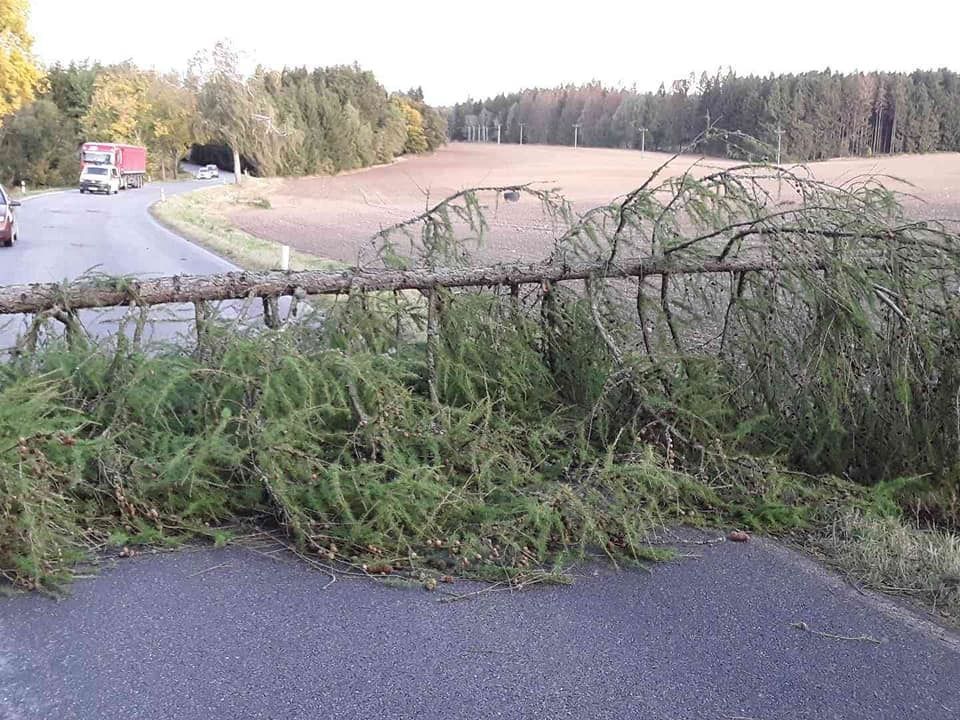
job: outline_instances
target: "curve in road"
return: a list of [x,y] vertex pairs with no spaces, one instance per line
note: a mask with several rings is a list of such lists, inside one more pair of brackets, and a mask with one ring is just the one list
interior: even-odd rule
[[124,191],[117,195],[91,195],[72,190],[28,198],[18,212],[21,239],[13,248],[0,248],[0,285],[34,282],[55,282],[74,279],[90,270],[109,275],[169,275],[179,273],[215,273],[236,269],[230,263],[163,228],[149,215],[148,208],[159,199],[161,188],[169,196],[198,189],[204,184],[196,181],[151,184],[142,189]]
[[[113,276],[150,276],[221,273],[237,269],[234,265],[161,226],[149,213],[149,207],[161,198],[161,189],[168,197],[210,186],[210,181],[182,181],[174,183],[153,183],[141,189],[124,191],[117,195],[91,195],[72,190],[27,198],[18,212],[19,242],[11,248],[0,248],[0,285],[69,281],[89,272]],[[148,333],[147,340],[171,339],[181,332],[184,320],[192,316],[192,309],[180,306],[159,309]],[[96,336],[110,335],[124,311],[112,309],[80,313],[84,326]],[[10,348],[27,323],[24,317],[0,318],[0,348]],[[225,173],[220,182],[230,182],[232,176]]]

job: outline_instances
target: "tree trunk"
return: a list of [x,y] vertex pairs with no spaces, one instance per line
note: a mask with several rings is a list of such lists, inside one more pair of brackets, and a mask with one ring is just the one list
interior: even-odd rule
[[890,139],[888,147],[888,153],[894,153],[898,152],[896,145],[897,125],[898,115],[894,107],[891,124]]
[[232,147],[235,182],[237,184],[241,184],[242,180],[242,172],[240,156],[237,146]]
[[[614,265],[605,262],[562,264],[533,263],[465,269],[362,272],[355,270],[341,272],[301,271],[237,272],[205,276],[180,275],[153,279],[136,279],[121,287],[112,287],[101,279],[81,279],[66,288],[56,283],[19,285],[0,287],[0,314],[36,313],[67,307],[74,310],[135,304],[149,305],[237,299],[330,294],[365,291],[387,291],[407,289],[429,291],[439,287],[474,287],[584,280],[593,277],[639,277],[672,275],[781,271],[822,269],[826,263],[817,261],[785,265],[769,260],[715,261],[681,264],[659,258],[640,258]],[[849,233],[821,231],[822,236],[854,236]]]
[[166,164],[165,159],[161,158],[161,179],[166,182]]

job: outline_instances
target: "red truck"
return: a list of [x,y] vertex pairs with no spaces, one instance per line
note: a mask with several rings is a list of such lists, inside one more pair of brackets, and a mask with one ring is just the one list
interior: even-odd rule
[[97,192],[116,193],[122,189],[142,187],[146,180],[146,148],[131,145],[108,143],[85,143],[80,151],[81,171],[79,182],[80,192]]

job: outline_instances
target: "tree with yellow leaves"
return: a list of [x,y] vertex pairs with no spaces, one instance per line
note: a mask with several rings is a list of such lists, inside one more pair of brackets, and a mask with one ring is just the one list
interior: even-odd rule
[[175,179],[180,158],[186,153],[194,139],[198,123],[195,94],[181,83],[179,77],[150,74],[146,91],[146,108],[143,120],[143,131],[147,145],[159,161],[162,179],[166,179],[168,163],[172,170]]
[[80,121],[86,140],[137,144],[148,146],[151,163],[160,170],[161,177],[166,179],[168,167],[175,177],[178,162],[194,140],[198,122],[195,95],[176,75],[164,75],[128,66],[124,66],[101,73],[96,80],[89,109]]
[[34,99],[36,91],[41,88],[44,80],[44,74],[32,54],[33,40],[27,30],[29,7],[27,0],[0,0],[0,121]]
[[398,101],[406,123],[407,133],[407,139],[404,148],[404,152],[409,153],[420,153],[425,152],[429,149],[426,136],[424,132],[423,117],[420,111],[416,108],[411,100],[405,97],[400,97]]
[[101,74],[96,80],[90,106],[86,114],[81,120],[81,126],[87,139],[93,141],[141,144],[145,143],[144,119],[148,109],[147,90],[150,83],[145,73],[132,67],[121,67]]

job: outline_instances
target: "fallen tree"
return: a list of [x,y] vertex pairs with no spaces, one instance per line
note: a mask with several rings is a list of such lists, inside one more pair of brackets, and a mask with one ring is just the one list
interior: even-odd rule
[[58,283],[0,286],[0,314],[30,314],[56,310],[76,310],[119,306],[222,301],[234,299],[296,297],[345,293],[450,288],[508,286],[579,280],[677,275],[813,270],[825,268],[826,262],[787,265],[770,260],[707,261],[683,264],[667,258],[613,262],[540,263],[437,270],[355,270],[339,272],[306,271],[234,272],[216,275],[179,275],[159,278],[110,281],[83,278],[67,285]]
[[[553,193],[513,187],[560,224],[555,251],[541,264],[473,267],[462,238],[483,236],[486,225],[478,194],[466,190],[379,234],[362,269],[341,273],[253,273],[146,280],[86,278],[73,284],[0,288],[0,310],[60,321],[75,338],[83,308],[170,303],[196,304],[196,342],[143,350],[120,329],[114,343],[65,345],[34,334],[12,361],[0,367],[0,571],[24,587],[51,587],[66,575],[76,549],[111,542],[126,545],[221,533],[222,524],[271,519],[302,554],[325,568],[435,580],[458,573],[525,583],[540,567],[600,549],[619,562],[661,557],[651,537],[672,522],[729,523],[773,533],[824,528],[853,507],[844,534],[882,526],[850,518],[921,519],[948,531],[960,525],[955,499],[960,461],[960,239],[936,223],[909,220],[891,192],[873,180],[833,188],[797,172],[747,166],[647,183],[611,204],[577,216]],[[213,301],[260,297],[268,308],[277,297],[334,294],[319,323],[285,323],[272,308],[264,330],[217,318]],[[960,600],[938,586],[931,599],[960,613]],[[954,555],[944,552],[934,563],[945,575]],[[782,181],[789,199],[776,199]]]

